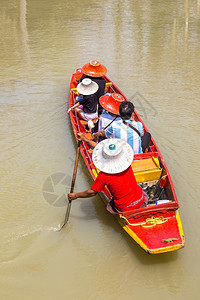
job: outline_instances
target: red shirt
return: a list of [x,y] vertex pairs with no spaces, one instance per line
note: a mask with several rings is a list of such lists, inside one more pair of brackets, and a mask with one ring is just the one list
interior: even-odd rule
[[[122,211],[126,210],[130,210],[137,207],[141,206],[144,201],[143,193],[141,188],[137,183],[132,169],[130,165],[130,167],[124,171],[120,173],[114,174],[109,174],[102,172],[99,173],[96,179],[91,187],[91,189],[97,192],[101,192],[106,184],[113,197],[116,208]],[[132,205],[128,208],[125,207],[128,206],[133,202],[137,201],[137,200],[141,199],[142,200],[137,203]]]

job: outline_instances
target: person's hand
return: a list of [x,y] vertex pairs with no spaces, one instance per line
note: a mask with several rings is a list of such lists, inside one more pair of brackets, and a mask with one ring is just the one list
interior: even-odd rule
[[96,139],[99,137],[102,137],[104,134],[103,130],[97,132],[92,134],[92,137]]
[[77,134],[77,138],[79,141],[83,141],[88,142],[89,140],[85,134],[84,132],[81,132]]
[[69,108],[67,112],[69,113],[70,112],[72,108]]
[[68,196],[68,200],[71,201],[77,199],[77,195],[74,191],[74,193],[69,193]]
[[80,132],[77,134],[77,139],[80,141],[82,141],[84,137],[84,133]]
[[99,137],[99,133],[97,132],[95,133],[93,133],[92,136],[95,140],[96,139]]

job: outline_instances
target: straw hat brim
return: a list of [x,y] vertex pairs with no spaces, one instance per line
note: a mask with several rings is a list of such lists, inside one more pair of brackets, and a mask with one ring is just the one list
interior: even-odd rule
[[81,82],[78,84],[77,89],[78,93],[84,95],[91,95],[95,93],[96,93],[99,88],[98,84],[96,82],[92,81],[89,85],[85,85]]
[[[95,167],[101,171],[102,171],[109,174],[115,174],[120,173],[127,169],[131,164],[133,160],[134,155],[133,150],[129,144],[123,141],[116,139],[106,139],[101,142],[94,148],[92,157]],[[122,150],[121,151],[118,155],[109,157],[105,155],[103,149],[105,145],[106,141],[107,141],[110,140],[110,144],[115,143],[118,141],[120,142],[122,146]]]

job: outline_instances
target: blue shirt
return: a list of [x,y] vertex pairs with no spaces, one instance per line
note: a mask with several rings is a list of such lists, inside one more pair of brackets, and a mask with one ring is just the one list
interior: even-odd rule
[[[113,122],[105,131],[105,134],[107,138],[111,137],[112,138],[117,138],[122,140],[128,143],[132,148],[134,152],[134,154],[142,153],[141,141],[141,137],[139,136],[137,132],[128,126],[124,124],[123,124],[122,120],[121,120]],[[142,135],[144,134],[142,122],[139,122],[128,120],[125,121],[130,124],[137,129],[140,133]]]
[[[111,116],[108,111],[104,110],[103,110],[102,114],[100,116],[98,126],[98,131],[102,130],[103,129],[109,124],[110,124],[115,117]],[[114,122],[122,119],[121,118],[121,117],[117,117]]]

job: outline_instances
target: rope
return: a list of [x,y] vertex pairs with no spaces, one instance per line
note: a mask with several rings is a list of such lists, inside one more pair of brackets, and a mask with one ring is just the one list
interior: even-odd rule
[[147,218],[144,222],[136,223],[130,223],[127,218],[121,215],[120,214],[120,218],[125,220],[128,224],[128,225],[133,226],[140,226],[140,225],[145,228],[153,227],[157,225],[160,225],[168,221],[168,219],[161,216],[162,217],[156,217],[156,219],[153,215],[151,218]]

